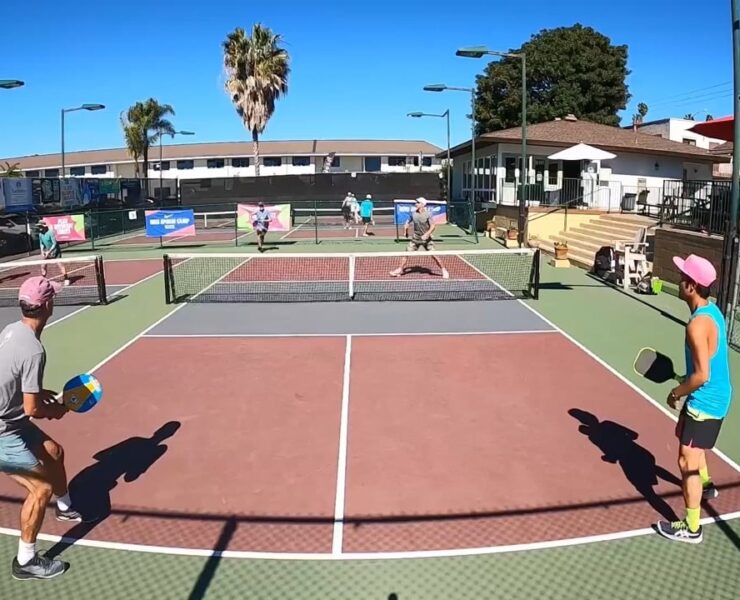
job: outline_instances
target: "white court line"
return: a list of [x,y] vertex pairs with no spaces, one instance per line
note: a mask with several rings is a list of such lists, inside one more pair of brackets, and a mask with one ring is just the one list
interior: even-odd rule
[[[158,271],[122,288],[110,294],[111,297],[117,296],[161,274],[163,274],[161,270]],[[73,316],[77,315],[86,310],[92,308],[93,305],[86,305],[47,324],[46,329],[55,325]]]
[[272,334],[246,333],[215,333],[193,334],[148,334],[143,337],[152,338],[279,338],[310,337],[327,338],[352,336],[353,337],[395,337],[428,336],[470,336],[503,335],[550,334],[557,334],[561,333],[553,329],[535,329],[527,330],[468,331],[442,332],[363,332],[341,333],[276,333]]
[[[673,421],[677,423],[678,417],[657,401],[600,357],[554,323],[543,315],[537,310],[522,300],[516,299],[520,304],[562,335],[582,351],[629,387],[636,392]],[[740,473],[740,466],[728,456],[715,447],[711,450],[732,468],[736,471]],[[463,258],[470,266],[503,290],[504,288],[500,286],[497,282]]]
[[[239,551],[173,547],[68,538],[40,533],[38,539],[54,543],[65,542],[78,546],[115,550],[181,556],[210,557],[216,556],[235,559],[317,561],[394,560],[492,555],[519,552],[560,548],[640,537],[659,534],[652,528],[639,529],[589,536],[500,546],[424,551],[362,553],[280,553],[249,551]],[[701,519],[700,524],[705,525],[733,520],[740,518],[740,511]],[[21,534],[18,529],[0,528],[0,534],[17,537]],[[713,534],[720,535],[721,531]]]
[[342,391],[342,398],[340,418],[339,446],[338,453],[334,518],[332,545],[332,554],[341,556],[343,545],[343,533],[345,502],[347,451],[350,383],[352,340],[352,335],[346,335]]
[[297,226],[289,230],[289,231],[279,238],[279,240],[283,240],[287,238],[290,234],[298,230],[306,225],[306,223],[302,223]]

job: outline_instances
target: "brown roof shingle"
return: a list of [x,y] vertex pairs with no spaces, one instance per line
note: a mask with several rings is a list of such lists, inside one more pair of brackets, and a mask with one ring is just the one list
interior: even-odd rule
[[[712,154],[707,150],[655,136],[621,128],[570,118],[565,118],[527,126],[527,143],[534,145],[561,147],[567,147],[580,143],[588,144],[616,153],[622,152],[679,156],[701,162],[717,162],[717,156]],[[476,145],[481,147],[495,143],[519,142],[521,138],[521,127],[485,133],[476,138]],[[452,149],[453,156],[469,152],[470,140]]]
[[[325,156],[331,151],[339,155],[417,155],[421,152],[426,155],[436,155],[442,149],[425,141],[409,140],[299,140],[295,141],[260,141],[260,156],[312,155]],[[163,146],[163,156],[165,160],[192,158],[252,157],[252,146],[251,142],[223,142],[167,145]],[[65,153],[65,165],[69,167],[74,166],[133,162],[126,149],[122,148],[72,152]],[[20,168],[25,170],[61,167],[61,154],[47,154],[6,158],[0,159],[0,163],[7,161],[11,164],[20,163]],[[159,149],[156,145],[150,149],[150,161],[156,161],[159,157]]]

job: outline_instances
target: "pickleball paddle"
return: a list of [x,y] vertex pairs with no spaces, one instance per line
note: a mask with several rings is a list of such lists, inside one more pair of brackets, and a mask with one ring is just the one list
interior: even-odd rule
[[632,367],[636,373],[655,383],[664,383],[668,381],[674,380],[681,383],[685,378],[676,374],[674,368],[672,361],[669,357],[651,348],[646,347],[639,351]]
[[89,411],[101,400],[103,392],[100,382],[92,374],[80,374],[70,379],[64,386],[62,396],[62,400],[67,409],[71,411],[82,413]]

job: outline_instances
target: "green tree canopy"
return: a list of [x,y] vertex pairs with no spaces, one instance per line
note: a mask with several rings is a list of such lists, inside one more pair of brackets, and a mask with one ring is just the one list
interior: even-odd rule
[[[609,38],[591,28],[577,25],[541,31],[521,47],[510,52],[525,52],[527,67],[527,123],[545,122],[572,113],[578,118],[615,126],[620,124],[619,110],[625,109],[630,96],[625,80],[629,72],[627,68],[627,46],[613,46]],[[521,126],[521,77],[522,61],[515,57],[506,57],[488,64],[483,74],[477,77],[476,109],[475,114],[478,133]]]

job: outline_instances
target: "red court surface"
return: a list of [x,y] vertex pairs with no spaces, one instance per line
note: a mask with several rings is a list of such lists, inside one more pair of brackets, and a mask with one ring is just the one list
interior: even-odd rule
[[[362,226],[354,226],[350,229],[319,227],[318,234],[319,239],[360,239],[365,241],[370,240],[374,237],[387,239],[396,237],[397,233],[395,225],[378,225],[370,227],[368,238],[362,235],[363,230]],[[280,237],[280,239],[290,240],[291,239],[314,239],[317,234],[313,225],[307,224],[308,225],[298,226]],[[267,238],[271,237],[269,233]]]
[[133,260],[112,260],[104,261],[104,265],[106,285],[131,285],[155,274],[162,270],[162,263],[160,259],[150,260],[141,259],[141,260],[131,259]]
[[[87,539],[171,547],[283,553],[331,553],[337,492],[344,493],[344,520],[338,522],[342,553],[450,550],[567,539],[650,527],[669,506],[678,509],[681,502],[678,486],[655,478],[656,465],[675,473],[673,423],[651,404],[558,333],[500,334],[484,335],[253,337],[143,337],[96,370],[107,396],[93,412],[42,425],[65,445],[72,494],[84,512],[113,510],[103,522],[69,528],[47,516],[43,532]],[[712,454],[709,458],[710,473],[723,493],[711,506],[720,514],[740,508],[739,475]],[[17,528],[18,489],[5,477],[0,482],[0,527]],[[346,446],[342,444],[342,422],[347,424]],[[341,457],[346,457],[346,470],[337,469]],[[342,385],[349,365],[347,388]]]
[[[227,228],[223,229],[197,230],[195,235],[190,236],[178,235],[167,238],[167,237],[161,239],[164,246],[176,244],[181,245],[210,243],[217,242],[234,241],[235,237],[242,238],[249,236],[250,232],[239,231],[235,232],[233,228]],[[136,245],[146,246],[159,245],[160,238],[156,237],[149,237],[143,234],[140,234],[116,239],[103,239],[97,244],[108,246],[117,246],[121,245],[125,246]]]

